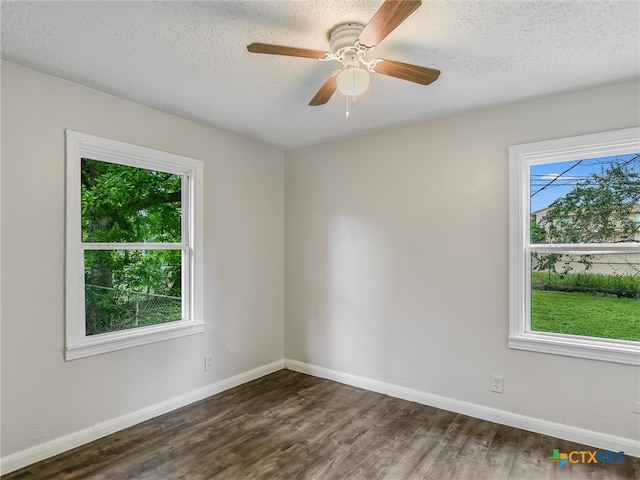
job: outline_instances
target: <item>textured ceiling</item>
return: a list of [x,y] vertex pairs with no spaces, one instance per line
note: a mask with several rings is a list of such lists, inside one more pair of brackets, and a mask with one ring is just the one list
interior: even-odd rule
[[337,92],[325,106],[311,107],[307,103],[339,63],[248,53],[245,46],[254,41],[328,51],[327,32],[338,23],[349,21],[367,23],[383,0],[349,2],[332,0],[125,2],[2,2],[1,46],[3,58],[217,128],[289,149],[440,117],[467,110],[634,77],[640,75],[640,1],[614,1],[424,0],[423,5],[380,44],[367,58],[381,57],[442,70],[439,80],[427,87],[381,75],[372,75],[370,88],[358,98],[349,118],[345,117],[346,99]]

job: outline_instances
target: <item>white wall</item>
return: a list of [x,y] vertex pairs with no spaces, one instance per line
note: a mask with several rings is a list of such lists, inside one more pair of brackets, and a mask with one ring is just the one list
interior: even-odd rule
[[[452,405],[471,404],[512,413],[512,418],[538,419],[538,426],[546,421],[629,440],[632,446],[640,439],[640,417],[632,412],[632,402],[640,398],[639,367],[508,349],[508,192],[507,149],[509,145],[638,126],[640,122],[640,87],[636,80],[477,112],[311,148],[285,152],[285,198],[286,358],[323,371],[339,372],[338,377],[374,380],[373,385],[389,384],[450,399]],[[489,392],[490,374],[505,375],[503,395]]]
[[[283,248],[284,240],[283,205],[284,157],[281,151],[9,63],[2,62],[2,303],[2,458],[194,391],[283,358]],[[65,363],[63,356],[64,322],[64,132],[66,128],[204,160],[205,322],[205,333]],[[214,356],[214,370],[204,372],[204,355]]]

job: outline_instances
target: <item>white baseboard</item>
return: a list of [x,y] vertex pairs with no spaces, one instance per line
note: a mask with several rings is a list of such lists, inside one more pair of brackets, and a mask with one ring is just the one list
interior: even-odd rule
[[137,411],[97,424],[77,432],[54,439],[7,456],[0,459],[0,474],[6,474],[34,463],[77,447],[113,433],[219,393],[277,371],[284,368],[284,361],[280,360],[253,369],[184,394],[158,403]]
[[366,378],[289,359],[284,359],[285,368],[302,373],[332,380],[349,385],[417,403],[434,407],[509,426],[591,446],[600,449],[618,452],[623,451],[627,455],[640,457],[640,444],[637,440],[598,432],[568,425],[561,424],[459,400]]

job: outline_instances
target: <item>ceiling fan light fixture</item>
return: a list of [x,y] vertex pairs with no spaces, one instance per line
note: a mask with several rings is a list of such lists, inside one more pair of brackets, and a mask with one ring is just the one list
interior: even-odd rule
[[355,96],[360,94],[367,90],[369,83],[369,73],[365,70],[358,67],[348,66],[341,71],[337,76],[336,81],[338,91],[347,96]]

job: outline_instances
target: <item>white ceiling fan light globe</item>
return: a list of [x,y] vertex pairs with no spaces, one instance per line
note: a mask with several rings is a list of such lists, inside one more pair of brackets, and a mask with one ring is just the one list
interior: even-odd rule
[[369,73],[364,69],[356,67],[347,67],[339,73],[336,80],[338,91],[347,96],[355,96],[360,94],[367,90],[369,83]]

